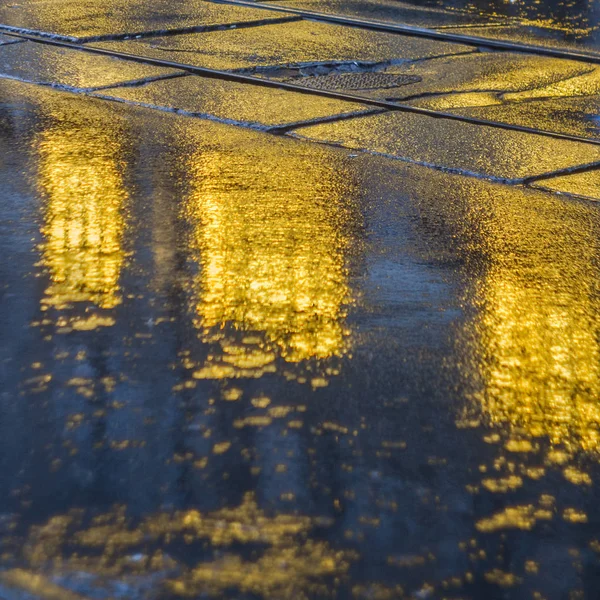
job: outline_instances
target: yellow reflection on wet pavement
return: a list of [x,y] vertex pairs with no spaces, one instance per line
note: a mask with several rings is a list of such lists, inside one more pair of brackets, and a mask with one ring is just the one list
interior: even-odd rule
[[346,261],[352,240],[353,215],[351,186],[344,172],[330,162],[318,162],[297,152],[281,156],[277,145],[264,146],[258,164],[254,153],[234,155],[217,151],[197,153],[190,161],[189,168],[193,175],[191,191],[186,199],[185,216],[193,228],[192,244],[202,266],[195,281],[197,324],[206,342],[218,342],[220,349],[194,376],[199,379],[238,376],[259,376],[266,371],[275,371],[274,362],[278,357],[289,363],[342,355],[347,348],[346,306],[350,299]]
[[[46,523],[30,528],[25,538],[15,538],[10,542],[19,547],[29,571],[19,570],[8,571],[0,582],[10,579],[17,588],[29,589],[27,574],[42,572],[63,575],[85,571],[89,577],[159,576],[152,586],[165,587],[177,597],[194,597],[207,593],[212,597],[234,588],[254,594],[288,599],[321,596],[331,590],[328,579],[343,576],[355,556],[351,551],[335,551],[327,542],[312,539],[310,533],[317,524],[311,517],[288,514],[269,515],[259,507],[253,494],[247,492],[238,505],[204,513],[194,510],[155,513],[146,517],[136,525],[127,515],[125,507],[118,507],[87,522],[84,511],[73,510],[66,514],[52,517]],[[185,547],[198,542],[208,543],[210,547],[221,549],[213,559],[190,565],[185,554],[181,556],[176,547]],[[246,561],[239,545],[252,545],[254,560]],[[173,544],[169,554],[162,552],[161,547],[166,543]],[[324,526],[321,518],[317,525]]]
[[503,437],[504,448],[515,462],[523,462],[526,454],[536,450],[537,441],[549,442],[551,448],[545,454],[547,462],[555,463],[554,454],[560,455],[562,464],[579,452],[598,453],[600,437],[600,344],[598,328],[600,309],[597,292],[598,268],[594,261],[598,234],[591,218],[586,220],[587,205],[539,197],[508,197],[502,195],[485,208],[487,216],[481,228],[480,248],[488,257],[488,271],[471,292],[479,313],[468,325],[466,338],[477,363],[480,389],[473,394],[489,424],[500,427],[509,437]]
[[45,202],[43,233],[45,237],[43,248],[43,262],[50,271],[51,281],[42,302],[43,306],[61,309],[78,302],[90,302],[101,308],[111,309],[119,303],[119,278],[124,258],[122,238],[125,227],[123,204],[127,196],[119,164],[119,156],[122,151],[120,132],[106,127],[106,123],[95,125],[92,118],[87,124],[79,122],[70,115],[53,115],[47,127],[39,133],[36,143],[38,155],[38,180]]
[[587,71],[579,75],[570,77],[544,85],[539,85],[531,89],[523,91],[508,93],[504,95],[504,99],[508,101],[520,101],[538,98],[549,98],[574,97],[598,95],[600,92],[600,68],[596,68],[588,67]]

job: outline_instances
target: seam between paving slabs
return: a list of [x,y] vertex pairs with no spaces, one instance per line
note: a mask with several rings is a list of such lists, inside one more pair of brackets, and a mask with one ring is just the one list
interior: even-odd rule
[[278,135],[285,135],[297,129],[314,125],[328,124],[353,119],[364,116],[373,116],[389,112],[385,109],[376,109],[376,108],[369,111],[356,111],[351,113],[339,114],[318,118],[311,121],[307,120],[297,122],[284,125],[272,126],[268,128],[268,132]]
[[229,71],[224,71],[161,59],[145,57],[110,49],[90,47],[54,39],[41,38],[31,35],[19,34],[24,38],[36,43],[58,46],[147,64],[181,70],[197,75],[260,86],[286,90],[304,94],[325,97],[368,105],[393,111],[407,112],[427,116],[434,118],[450,120],[506,130],[532,134],[563,140],[574,141],[595,145],[600,145],[600,140],[588,139],[582,137],[535,129],[529,127],[505,123],[501,123],[458,114],[443,112],[396,102],[374,99],[346,93],[324,90],[319,90],[298,85],[265,79]]
[[81,87],[49,81],[33,81],[21,77],[4,74],[0,74],[0,79],[4,79],[28,84],[37,85],[61,91],[83,94],[89,94],[94,93],[108,89],[114,89],[132,87],[140,87],[150,83],[177,78],[189,75],[186,73],[176,73],[172,74],[160,75],[134,79],[103,86]]
[[574,199],[580,201],[592,202],[597,205],[600,201],[600,197],[587,195],[582,193],[573,192],[569,192],[561,190],[555,189],[541,185],[532,185],[528,186],[525,186],[529,189],[536,190],[540,190],[554,194],[572,200]]
[[572,199],[582,200],[596,203],[600,202],[600,196],[595,197],[575,192],[569,192],[551,188],[543,185],[543,181],[550,181],[559,177],[597,171],[600,171],[600,164],[591,164],[589,165],[583,165],[580,167],[572,169],[531,178],[525,183],[525,187],[535,190],[541,190]]
[[568,175],[573,175],[597,170],[600,166],[600,161],[594,161],[594,162],[561,169],[538,175],[525,178],[523,182],[526,185],[530,185],[542,181]]
[[27,41],[27,40],[16,38],[13,40],[1,42],[0,43],[0,47],[2,46],[13,45],[18,43],[22,43]]
[[73,88],[76,89],[80,89],[85,93],[94,93],[107,90],[114,89],[136,87],[141,87],[150,83],[174,79],[189,76],[187,73],[176,73],[172,74],[169,74],[145,77],[106,85],[83,88]]

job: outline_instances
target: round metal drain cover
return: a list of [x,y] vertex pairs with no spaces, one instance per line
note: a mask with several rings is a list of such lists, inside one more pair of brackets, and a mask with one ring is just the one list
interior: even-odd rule
[[295,77],[286,79],[285,82],[292,83],[313,89],[328,90],[354,90],[383,89],[403,86],[421,81],[421,77],[398,74],[390,74],[378,72],[367,72],[365,73],[331,73],[326,75],[322,75],[305,77]]

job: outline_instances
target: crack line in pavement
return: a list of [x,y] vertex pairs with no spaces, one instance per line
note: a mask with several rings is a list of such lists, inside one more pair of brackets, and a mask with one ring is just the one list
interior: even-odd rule
[[[388,101],[393,102],[397,101],[404,102],[424,99],[429,98],[440,98],[456,96],[467,94],[486,94],[497,95],[504,91],[504,90],[474,88],[474,89],[459,90],[439,91],[440,92],[433,91],[423,92],[411,95],[401,97],[396,100],[391,97],[387,98]],[[474,108],[478,108],[481,106],[474,106]],[[458,107],[461,108],[468,108],[466,107]]]
[[439,40],[481,47],[542,55],[563,59],[600,64],[600,56],[556,48],[552,48],[514,42],[471,36],[458,33],[451,33],[404,24],[396,23],[395,24],[356,18],[273,5],[264,5],[259,2],[242,0],[209,0],[215,3],[249,7],[267,10],[297,14],[308,20],[323,21],[360,28]]
[[539,96],[528,98],[513,100],[505,100],[505,96],[513,94],[520,94],[525,92],[538,91],[554,86],[570,82],[588,76],[592,75],[599,69],[596,67],[591,67],[591,68],[582,72],[569,75],[566,75],[548,83],[541,83],[538,85],[533,85],[520,90],[502,90],[499,94],[499,99],[508,102],[521,102],[530,100],[567,98],[572,97],[577,97],[593,95],[599,95],[596,93],[589,94],[561,95]]
[[[20,43],[26,42],[27,40],[20,39],[17,39],[13,40],[4,42],[0,42],[0,47]],[[2,600],[1,597],[0,600]]]
[[334,123],[359,117],[366,116],[373,116],[387,112],[387,109],[372,109],[374,110],[356,111],[350,113],[333,115],[310,120],[298,121],[297,122],[284,125],[272,126],[268,129],[269,132],[277,135],[284,135],[294,130],[315,125]]
[[51,45],[138,62],[155,66],[160,66],[184,71],[209,78],[219,79],[278,89],[282,89],[304,94],[325,97],[382,108],[392,111],[408,112],[439,119],[443,119],[506,130],[570,141],[575,141],[592,145],[600,145],[600,140],[588,139],[583,137],[540,130],[529,127],[505,123],[500,123],[479,118],[432,110],[405,104],[369,98],[357,95],[333,91],[310,88],[294,84],[266,79],[182,63],[160,59],[145,57],[114,50],[80,45],[54,39],[40,38],[30,35],[20,34],[24,38],[36,43]]
[[[494,94],[497,99],[501,101],[503,105],[522,103],[530,101],[598,95],[599,94],[583,94],[568,96],[548,96],[528,98],[513,100],[506,100],[505,96],[513,94],[541,90],[547,87],[565,83],[593,73],[598,69],[593,67],[588,70],[571,75],[566,75],[548,83],[533,84],[518,90],[494,89],[472,88],[457,90],[435,91],[428,91],[406,96],[398,97],[398,101],[410,101],[433,97],[438,97],[451,96],[465,94]],[[394,101],[393,97],[388,97],[387,101]],[[479,106],[473,106],[473,108],[479,108]],[[459,107],[462,108],[472,108],[470,107]]]
[[598,197],[587,195],[583,192],[581,193],[570,191],[566,191],[549,187],[542,185],[537,185],[536,184],[524,186],[528,189],[534,190],[540,190],[548,192],[568,199],[573,200],[592,202],[597,205],[600,201]]
[[535,176],[528,177],[523,179],[523,184],[528,185],[542,181],[566,175],[572,175],[596,170],[600,169],[600,161],[596,161],[594,162],[558,170]]
[[118,88],[141,87],[149,83],[191,76],[189,73],[175,73],[171,74],[152,76],[110,84],[96,87],[80,88],[86,92],[94,92],[108,90]]

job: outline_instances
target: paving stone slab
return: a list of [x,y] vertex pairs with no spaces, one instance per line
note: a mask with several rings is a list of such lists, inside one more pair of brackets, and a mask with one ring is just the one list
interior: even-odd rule
[[[362,89],[357,89],[359,95],[377,99],[398,100],[403,101],[423,98],[425,102],[442,94],[447,95],[448,102],[465,94],[502,94],[518,96],[532,94],[562,86],[568,88],[568,82],[587,80],[596,67],[581,62],[512,52],[473,52],[396,65],[378,66],[374,76],[412,80],[409,84],[401,82],[397,85],[377,86],[366,86]],[[276,79],[282,76],[275,68],[261,73],[267,77]],[[308,81],[295,73],[294,82],[301,84]],[[311,75],[304,70],[303,76]],[[495,103],[500,104],[501,100],[497,99]]]
[[542,180],[532,186],[542,189],[575,196],[592,200],[600,201],[600,170],[591,170],[585,172]]
[[524,90],[510,92],[504,95],[503,99],[509,101],[520,101],[553,98],[564,98],[586,96],[600,95],[600,66],[588,63],[581,63],[586,65],[585,72],[563,79],[552,82],[540,83],[540,85]]
[[[446,94],[449,105],[455,97],[459,108],[464,100],[463,95],[468,93],[470,102],[473,94],[503,94],[516,98],[540,95],[546,90],[575,87],[568,82],[578,82],[580,86],[585,80],[590,88],[593,84],[587,81],[596,70],[594,66],[582,62],[513,52],[476,52],[454,55],[406,64],[386,66],[380,72],[388,76],[395,74],[411,77],[414,81],[409,85],[404,85],[382,89],[362,89],[359,94],[372,98],[404,101],[423,98],[425,106],[429,101],[435,102],[440,94]],[[499,99],[494,103],[502,103]],[[600,82],[597,86],[600,92]]]
[[111,89],[102,91],[99,95],[172,110],[181,110],[195,114],[211,116],[221,120],[270,127],[318,119],[335,115],[372,112],[372,108],[361,104],[276,89],[190,75],[173,79],[157,81],[141,86]]
[[538,130],[582,137],[591,140],[600,140],[600,96],[588,96],[590,97],[558,98],[526,102],[508,103],[484,106],[470,106],[456,107],[457,97],[444,97],[423,102],[415,103],[419,106],[496,122],[527,127]]
[[[441,95],[425,95],[404,99],[410,104],[421,107],[515,125],[523,126],[546,131],[595,139],[600,138],[600,124],[598,117],[600,106],[600,66],[566,60],[544,59],[525,60],[523,70],[518,69],[518,61],[510,74],[514,76],[515,86],[507,85],[505,93],[494,89],[483,73],[480,80],[474,77],[474,85],[470,91],[468,85],[461,85],[458,80],[451,90],[445,90],[443,75],[440,79]],[[524,74],[522,89],[518,91],[520,74]],[[536,61],[541,60],[537,68],[540,74],[536,81]],[[549,60],[548,68],[544,66],[544,60]],[[524,68],[528,64],[532,65],[530,69]],[[486,86],[491,90],[485,93]],[[577,69],[584,69],[578,74]],[[422,85],[417,83],[413,88]]]
[[100,55],[79,50],[60,47],[28,41],[23,43],[0,46],[0,76],[18,79],[23,81],[72,87],[85,89],[174,74],[178,71]]
[[259,27],[160,37],[119,42],[99,42],[92,45],[144,56],[222,70],[243,69],[259,66],[269,66],[304,63],[323,63],[359,61],[364,62],[407,61],[463,52],[472,52],[472,48],[467,46],[413,37],[303,20],[296,22],[266,25]]
[[483,24],[487,18],[479,15],[460,11],[444,10],[433,7],[421,7],[403,2],[392,0],[275,0],[271,2],[262,2],[267,5],[272,4],[289,8],[338,15],[355,18],[435,28],[456,25],[479,23]]
[[96,0],[29,0],[25,2],[4,3],[0,8],[0,24],[17,29],[38,32],[73,40],[81,40],[101,36],[132,35],[150,31],[159,32],[181,28],[212,27],[283,18],[284,13],[271,13],[264,10],[213,3],[202,0],[182,0],[147,2],[139,0],[110,0],[103,2]]
[[491,27],[461,27],[444,29],[446,31],[466,35],[510,42],[585,53],[596,56],[600,54],[600,46],[597,39],[593,37],[582,37],[575,35],[574,31],[556,29],[525,24],[521,24]]
[[582,62],[513,52],[475,52],[470,54],[443,57],[402,67],[391,67],[387,72],[398,72],[420,77],[421,81],[410,86],[388,91],[386,96],[402,99],[441,93],[462,93],[466,92],[529,93],[529,91],[561,84],[577,77],[588,75],[595,67]]
[[394,156],[404,160],[464,173],[512,182],[518,182],[530,177],[600,161],[600,147],[582,142],[567,141],[549,137],[403,112],[390,112],[382,114],[298,129],[296,135],[303,138]]

